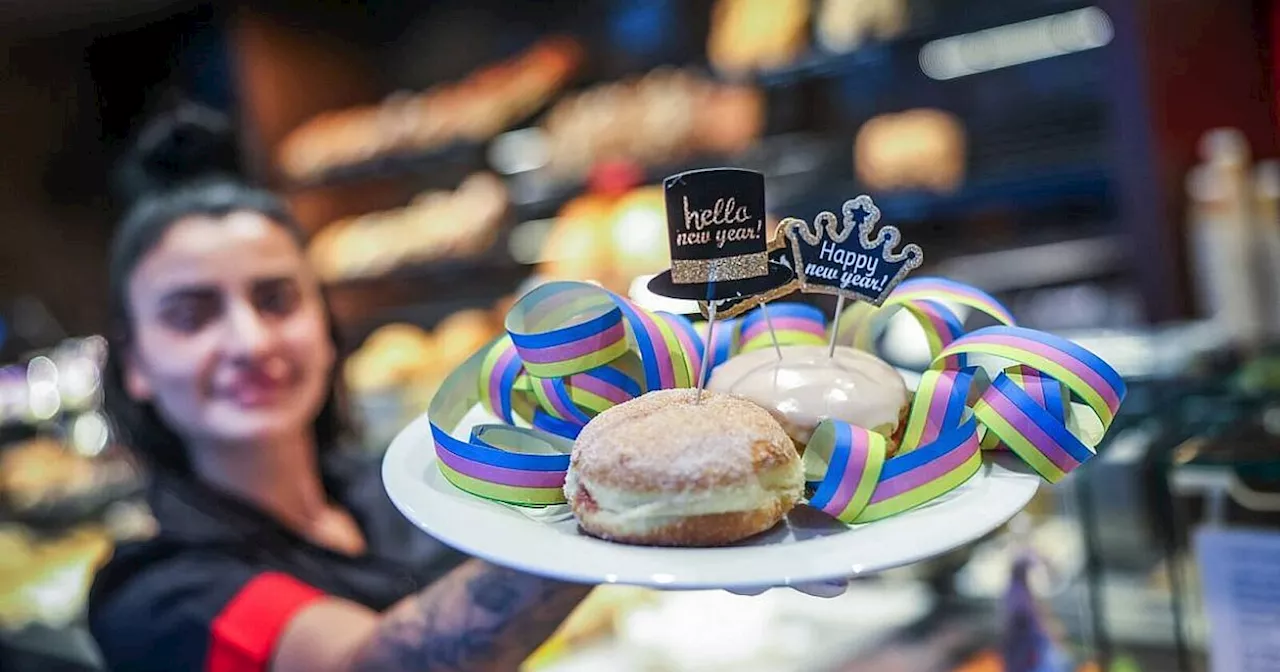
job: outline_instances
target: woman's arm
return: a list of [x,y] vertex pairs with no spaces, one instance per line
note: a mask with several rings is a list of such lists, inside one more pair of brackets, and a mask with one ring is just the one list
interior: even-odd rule
[[381,616],[354,603],[325,599],[299,613],[282,634],[274,658],[272,672],[292,672],[296,670],[346,672],[450,671],[513,670],[542,644],[590,591],[591,587],[540,578],[472,559],[420,593],[409,596]]

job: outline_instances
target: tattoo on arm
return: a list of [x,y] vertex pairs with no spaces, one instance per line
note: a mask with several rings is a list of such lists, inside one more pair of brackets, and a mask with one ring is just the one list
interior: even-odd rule
[[553,581],[472,560],[420,593],[405,599],[385,614],[374,635],[362,648],[352,666],[354,670],[389,672],[409,671],[424,672],[449,671],[516,670],[522,661],[547,639],[588,593],[592,587]]

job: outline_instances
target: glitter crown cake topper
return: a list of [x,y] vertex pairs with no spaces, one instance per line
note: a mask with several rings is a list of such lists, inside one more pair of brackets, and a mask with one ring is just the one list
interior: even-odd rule
[[832,294],[881,305],[895,286],[923,263],[923,251],[914,242],[897,251],[902,235],[896,227],[884,226],[876,229],[881,213],[870,197],[863,195],[845,202],[843,206],[843,224],[830,212],[822,212],[816,217],[812,226],[799,218],[786,218],[781,224],[781,230],[790,241],[792,254],[801,291]]

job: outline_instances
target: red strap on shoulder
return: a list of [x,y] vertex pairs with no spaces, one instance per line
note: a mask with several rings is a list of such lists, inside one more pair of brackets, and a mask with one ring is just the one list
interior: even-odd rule
[[284,573],[269,572],[255,576],[236,594],[213,620],[210,632],[211,638],[205,668],[206,672],[267,672],[275,646],[286,625],[297,612],[313,600],[322,596],[322,592]]

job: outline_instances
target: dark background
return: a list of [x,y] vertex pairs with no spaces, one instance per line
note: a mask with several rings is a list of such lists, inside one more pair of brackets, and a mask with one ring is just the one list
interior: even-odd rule
[[[4,118],[0,187],[0,309],[11,335],[2,353],[9,357],[65,334],[100,333],[107,325],[102,301],[105,249],[119,207],[108,190],[110,167],[142,120],[184,95],[229,111],[241,122],[247,175],[272,183],[265,154],[289,129],[316,112],[458,77],[556,30],[585,38],[591,57],[583,86],[663,64],[701,63],[711,1],[616,0],[536,2],[278,2],[217,4],[179,2],[5,3],[0,12],[0,42],[5,45],[0,97]],[[875,113],[915,106],[938,106],[962,115],[970,135],[969,191],[956,200],[901,198],[893,204],[931,250],[987,250],[1102,233],[1116,236],[1124,285],[1140,295],[1144,321],[1161,322],[1195,315],[1186,277],[1181,230],[1185,216],[1182,183],[1203,131],[1222,124],[1243,129],[1260,157],[1276,155],[1269,30],[1270,1],[1118,0],[1100,3],[1115,24],[1116,38],[1106,48],[946,82],[926,79],[917,63],[918,48],[928,39],[1089,5],[1066,0],[1002,1],[923,0],[913,3],[910,33],[888,44],[867,46],[819,73],[769,79],[770,131],[804,130],[847,150],[856,127]],[[850,194],[852,171],[846,160],[788,207],[801,217]]]

